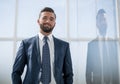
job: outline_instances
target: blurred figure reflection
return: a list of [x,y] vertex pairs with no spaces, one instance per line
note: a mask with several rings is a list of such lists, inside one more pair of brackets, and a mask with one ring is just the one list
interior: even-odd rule
[[116,41],[112,40],[105,40],[107,39],[106,37],[107,27],[108,29],[107,24],[105,13],[106,15],[106,13],[104,9],[100,9],[97,14],[96,19],[96,25],[98,29],[99,34],[97,38],[92,41],[88,43],[88,50],[87,57],[86,74],[86,83],[89,84],[119,84],[119,80],[118,65],[118,57],[117,46]]

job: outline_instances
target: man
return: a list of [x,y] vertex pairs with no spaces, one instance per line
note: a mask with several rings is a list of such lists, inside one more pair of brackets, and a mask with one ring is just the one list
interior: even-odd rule
[[[70,53],[69,44],[66,42],[56,38],[52,35],[52,31],[56,23],[56,14],[55,14],[53,9],[48,7],[46,7],[42,10],[41,10],[38,21],[38,23],[40,26],[40,31],[38,35],[28,39],[22,41],[20,46],[14,63],[12,75],[12,80],[13,84],[22,84],[21,76],[23,72],[25,66],[27,66],[26,74],[24,80],[23,79],[23,84],[72,84],[73,82],[73,74],[71,57]],[[47,47],[47,48],[45,47],[46,45]],[[44,57],[45,56],[47,57]]]
[[105,15],[106,13],[104,9],[100,9],[97,14],[96,19],[96,24],[99,31],[99,37],[98,37],[94,40],[90,42],[89,41],[88,48],[87,58],[86,73],[86,83],[89,84],[119,84],[119,80],[118,59],[117,45],[115,41],[113,40],[109,40],[103,39],[106,37],[107,27],[107,23]]

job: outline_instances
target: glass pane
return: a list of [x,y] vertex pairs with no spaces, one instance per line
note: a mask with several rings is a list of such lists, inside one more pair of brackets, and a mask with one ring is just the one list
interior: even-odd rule
[[96,6],[95,1],[97,0],[76,0],[76,2],[73,2],[73,0],[70,0],[70,8],[71,6],[69,16],[70,20],[71,20],[69,24],[71,25],[70,28],[70,36],[73,38],[85,38],[83,37],[88,38],[94,38],[96,34],[95,18],[95,4]]
[[14,32],[15,18],[15,0],[1,0],[0,3],[0,10],[2,10],[2,12],[0,14],[0,19],[1,17],[0,22],[0,26],[1,30],[0,33],[0,37],[13,37]]
[[[101,73],[103,68],[102,68],[98,65],[101,65],[100,61],[103,61],[99,58],[101,58],[101,53],[105,60],[105,52],[104,54],[99,50],[103,49],[96,44],[100,43],[98,41],[97,43],[93,41],[87,42],[89,41],[83,41],[77,42],[77,41],[75,42],[71,42],[70,45],[72,60],[73,64],[74,78],[74,84],[90,84],[88,83],[90,82],[86,83],[86,80],[91,79],[92,81],[93,76],[95,79],[95,76],[99,73]],[[119,51],[118,48],[119,50],[118,46],[119,46],[118,43],[118,41],[108,41],[106,42],[107,46],[107,50],[106,48],[107,53],[106,53],[107,55],[106,56],[110,55],[109,56],[109,60],[111,64],[110,67],[108,65],[105,67],[109,67],[109,68],[107,71],[111,70],[112,72],[110,73],[114,74],[114,78],[112,75],[113,80],[116,80],[116,82],[118,84],[117,81],[120,80],[116,78],[118,78],[118,73],[119,75],[118,70],[119,72],[118,68],[120,67],[118,67],[119,59],[120,55],[118,51]],[[92,74],[93,71],[94,76],[89,74],[90,71],[91,73]],[[86,78],[86,73],[88,74],[87,76],[89,75],[89,77],[87,77]],[[107,62],[108,59],[107,58],[105,62]],[[97,74],[94,73],[97,72]],[[92,78],[89,78],[90,76]],[[86,70],[87,68],[87,72]],[[92,63],[94,64],[91,64]],[[100,71],[97,71],[98,70]],[[98,76],[99,78],[99,75]]]
[[120,30],[117,30],[117,25],[116,12],[117,14],[116,10],[117,12],[116,7],[116,1],[118,0],[109,0],[109,2],[104,0],[97,0],[96,3],[96,8],[97,12],[101,9],[103,9],[105,11],[107,24],[107,35],[106,36],[110,38],[114,38],[118,37],[119,33],[118,35],[119,32],[116,32]]
[[0,68],[1,66],[0,73],[0,84],[12,84],[11,81],[11,75],[12,69],[12,65],[13,61],[12,63],[13,59],[13,42],[8,41],[8,42],[3,41],[1,42],[0,43],[0,54],[1,52],[0,59],[1,59],[0,62]]
[[39,31],[39,24],[38,26],[37,21],[39,14],[39,13],[42,8],[47,6],[48,8],[48,6],[53,8],[55,10],[57,17],[56,25],[54,30],[54,34],[59,37],[63,37],[65,38],[67,33],[66,33],[67,31],[66,24],[65,20],[66,22],[65,14],[66,16],[66,9],[65,4],[66,4],[65,0],[61,0],[56,2],[55,0],[31,0],[32,1],[26,0],[19,0],[18,15],[18,37],[30,37],[37,34]]
[[[118,48],[119,44],[118,46],[118,41],[110,40],[108,41],[95,39],[95,40],[89,42],[88,45],[87,53],[86,66],[86,80],[87,84],[89,84],[91,82],[96,82],[97,84],[101,82],[104,82],[105,84],[109,84],[107,83],[111,82],[111,84],[119,84],[119,57],[118,50],[119,52]],[[104,83],[100,83],[102,84]]]
[[70,6],[69,10],[69,14],[68,12],[69,16],[69,27],[70,33],[70,37],[75,38],[79,37],[78,36],[78,32],[77,23],[78,18],[77,20],[77,5],[76,7],[77,3],[76,5],[77,1],[78,0],[70,0],[69,3],[69,8]]
[[77,26],[78,30],[77,34],[78,32],[78,37],[83,38],[94,38],[96,35],[96,24],[95,20],[96,16],[94,15],[96,15],[95,10],[95,5],[96,7],[95,1],[97,0],[78,0],[77,6],[79,7],[77,9],[78,13],[77,11],[78,17],[78,21]]
[[80,41],[76,42],[78,41],[74,42],[71,42],[70,45],[72,60],[73,64],[74,78],[74,84],[86,84],[85,79],[86,64],[87,49],[87,43],[89,42],[85,41],[87,42],[83,41],[79,42]]
[[71,5],[69,16],[71,21],[69,21],[71,26],[70,27],[70,36],[73,38],[90,38],[92,39],[98,36],[99,34],[98,28],[96,24],[97,22],[96,17],[97,13],[100,9],[104,9],[105,10],[107,27],[105,28],[107,28],[106,37],[111,38],[117,39],[115,38],[119,36],[117,35],[119,35],[117,31],[119,31],[117,27],[116,10],[116,0],[110,0],[109,2],[104,0],[78,0],[75,2],[74,2],[71,0],[70,1],[70,5],[71,3],[70,7]]

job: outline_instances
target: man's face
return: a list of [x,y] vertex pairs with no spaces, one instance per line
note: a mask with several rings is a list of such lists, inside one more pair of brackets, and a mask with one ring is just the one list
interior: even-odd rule
[[103,36],[105,36],[107,31],[107,26],[106,15],[104,14],[100,14],[98,17],[97,22],[97,26],[99,30],[99,33]]
[[55,21],[56,19],[54,13],[50,12],[42,12],[39,19],[38,18],[38,23],[40,26],[42,34],[43,33],[51,33],[56,23]]

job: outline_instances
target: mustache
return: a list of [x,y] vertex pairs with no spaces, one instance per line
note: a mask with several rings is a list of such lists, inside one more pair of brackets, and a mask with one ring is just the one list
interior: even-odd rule
[[42,24],[45,25],[51,26],[51,24],[47,23]]

